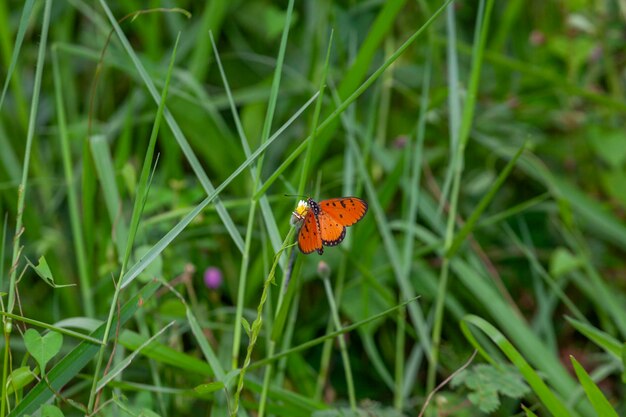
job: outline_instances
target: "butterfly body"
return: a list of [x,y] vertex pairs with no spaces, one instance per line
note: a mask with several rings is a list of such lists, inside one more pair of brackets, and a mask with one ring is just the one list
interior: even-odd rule
[[367,211],[367,203],[361,199],[356,197],[341,197],[320,201],[319,203],[308,197],[306,203],[306,210],[294,214],[303,221],[298,237],[298,245],[300,249],[305,255],[317,251],[320,256],[323,252],[323,246],[335,246],[342,242],[346,235],[346,227],[351,226],[363,218]]

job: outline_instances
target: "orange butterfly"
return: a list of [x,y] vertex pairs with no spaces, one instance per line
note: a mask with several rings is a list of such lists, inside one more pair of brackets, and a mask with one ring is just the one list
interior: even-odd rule
[[300,220],[304,220],[298,235],[298,246],[302,253],[307,254],[317,251],[321,255],[323,251],[323,246],[335,246],[342,242],[346,233],[346,227],[354,224],[363,218],[367,211],[368,207],[367,203],[358,197],[344,197],[324,200],[318,203],[309,197],[306,202],[301,201],[293,216]]

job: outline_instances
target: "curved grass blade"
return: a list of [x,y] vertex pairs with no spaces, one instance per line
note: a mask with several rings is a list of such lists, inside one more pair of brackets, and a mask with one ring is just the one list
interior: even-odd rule
[[489,337],[492,341],[507,357],[517,368],[542,402],[552,415],[559,417],[569,417],[577,415],[573,410],[569,410],[561,399],[557,397],[538,374],[503,334],[492,325],[485,320],[475,315],[468,315],[461,322],[461,329],[467,339],[481,354],[486,360],[497,367],[497,362],[489,355],[476,339],[469,327],[471,325],[477,328]]
[[595,327],[570,317],[565,316],[565,319],[577,330],[598,346],[616,359],[621,361],[622,351],[622,343],[607,333],[600,330]]

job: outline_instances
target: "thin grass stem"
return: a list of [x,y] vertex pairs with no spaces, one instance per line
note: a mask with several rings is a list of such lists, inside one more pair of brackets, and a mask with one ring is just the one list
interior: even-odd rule
[[[337,338],[339,343],[344,369],[346,380],[350,406],[352,411],[356,413],[357,405],[353,377],[350,362],[350,357],[347,348],[344,336],[342,335]],[[333,292],[329,277],[330,271],[321,273],[330,309],[331,309],[331,316],[336,330],[341,331],[342,327],[339,316],[338,309]]]

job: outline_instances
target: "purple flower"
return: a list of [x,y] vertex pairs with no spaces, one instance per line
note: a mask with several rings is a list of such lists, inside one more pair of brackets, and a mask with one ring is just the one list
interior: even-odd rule
[[393,147],[397,149],[404,149],[408,143],[409,139],[406,135],[401,135],[397,137],[396,137],[393,142]]
[[222,284],[223,278],[222,273],[220,269],[216,267],[208,267],[204,273],[204,282],[207,288],[212,289],[216,289]]

